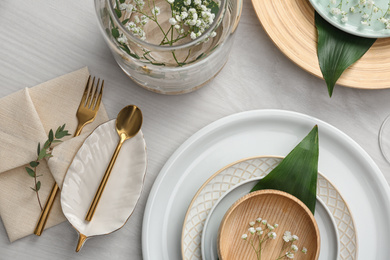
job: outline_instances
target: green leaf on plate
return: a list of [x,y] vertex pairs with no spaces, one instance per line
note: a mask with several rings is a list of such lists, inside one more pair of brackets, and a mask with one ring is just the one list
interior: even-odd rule
[[331,98],[336,82],[345,70],[363,56],[376,40],[375,38],[366,38],[355,36],[340,30],[330,24],[326,21],[317,13],[315,13],[315,22],[318,33],[318,41],[317,52],[320,68],[328,88],[328,93]]
[[284,191],[300,199],[311,211],[314,214],[316,202],[316,192],[318,169],[319,146],[318,141],[318,129],[317,124],[306,137],[283,159],[281,163],[255,185],[251,192],[266,189],[272,189]]

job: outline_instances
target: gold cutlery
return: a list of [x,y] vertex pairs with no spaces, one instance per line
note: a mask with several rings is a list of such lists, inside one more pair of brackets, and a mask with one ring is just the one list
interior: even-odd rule
[[[102,95],[104,84],[104,80],[102,80],[99,93],[99,87],[100,79],[97,80],[97,84],[95,86],[95,76],[93,79],[91,85],[90,82],[91,76],[89,76],[79,107],[77,111],[76,116],[78,121],[78,125],[75,132],[74,137],[80,135],[81,131],[85,125],[92,122],[95,118],[99,109],[101,102]],[[40,217],[33,233],[40,236],[44,229],[56,196],[59,190],[57,183],[54,183],[44,208],[41,212]]]
[[116,130],[118,134],[120,139],[115,150],[107,168],[99,186],[85,218],[86,221],[91,221],[95,212],[100,199],[107,182],[120,150],[124,142],[129,139],[133,137],[138,133],[141,128],[142,123],[143,119],[141,110],[135,105],[130,105],[122,109],[119,113],[116,120]]

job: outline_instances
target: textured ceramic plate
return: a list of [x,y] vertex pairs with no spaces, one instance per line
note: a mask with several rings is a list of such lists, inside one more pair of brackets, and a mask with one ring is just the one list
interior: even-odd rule
[[381,21],[382,18],[388,20],[387,12],[389,1],[387,0],[379,0],[371,1],[374,4],[369,4],[370,0],[364,0],[365,4],[360,4],[360,0],[310,0],[310,2],[318,13],[326,20],[334,26],[348,33],[363,37],[374,38],[390,37],[390,29],[386,29],[387,23]]
[[140,196],[142,190],[146,169],[147,159],[145,142],[141,131],[134,137],[126,141],[123,145],[113,168],[111,174],[97,208],[92,222],[85,221],[85,216],[118,142],[119,138],[115,128],[115,120],[112,120],[97,127],[89,136],[85,141],[75,156],[68,170],[64,180],[61,195],[61,205],[65,216],[75,229],[81,234],[88,237],[110,233],[119,229],[124,225],[132,213]]
[[[240,183],[249,179],[260,177],[264,177],[278,165],[282,159],[275,157],[259,157],[253,158],[245,159],[223,168],[207,180],[197,192],[188,208],[183,227],[182,240],[182,249],[183,259],[193,260],[197,259],[201,259],[201,236],[204,224],[211,209],[216,202],[227,192]],[[319,173],[317,185],[317,195],[324,203],[330,212],[336,223],[338,234],[338,238],[341,242],[339,251],[335,256],[339,255],[340,259],[357,259],[357,241],[356,230],[352,216],[345,201],[344,201],[337,189]],[[330,252],[337,252],[337,243],[326,244],[332,238],[321,237],[321,247],[330,249]],[[320,259],[325,259],[334,260],[335,257],[325,252],[320,254]],[[326,215],[322,215],[321,218],[326,220]],[[327,235],[323,232],[322,236]]]
[[[302,68],[316,76],[323,78],[318,64],[317,51],[317,33],[314,21],[314,9],[308,0],[291,0],[287,1],[283,0],[252,0],[252,4],[261,23],[266,32],[274,43],[285,55]],[[341,76],[336,84],[355,88],[370,89],[377,89],[390,88],[390,56],[390,38],[383,38],[377,40],[374,44],[362,58],[346,70]],[[357,2],[357,0],[350,0],[350,2]]]
[[[222,221],[224,216],[234,202],[240,198],[248,194],[261,177],[247,180],[236,185],[225,193],[214,205],[207,216],[201,236],[201,245],[202,259],[213,260],[218,260],[217,243],[218,233],[221,221]],[[319,259],[326,259],[333,260],[338,259],[340,241],[336,223],[330,211],[317,195],[317,200],[315,212],[315,218],[319,228],[320,232],[321,247]],[[283,231],[279,229],[278,233],[283,233]],[[268,217],[267,220],[271,221]]]
[[343,132],[325,122],[310,116],[290,111],[278,110],[254,110],[231,115],[216,121],[200,130],[183,143],[164,165],[156,179],[150,192],[145,210],[142,231],[142,251],[144,260],[171,260],[182,259],[181,248],[181,238],[184,219],[189,205],[202,184],[208,180],[212,174],[227,165],[240,159],[264,155],[286,156],[307,134],[317,123],[319,130],[319,170],[342,194],[344,199],[353,215],[359,244],[358,251],[358,259],[387,259],[390,254],[390,248],[388,244],[388,235],[390,231],[390,188],[379,168],[366,152],[359,145]]

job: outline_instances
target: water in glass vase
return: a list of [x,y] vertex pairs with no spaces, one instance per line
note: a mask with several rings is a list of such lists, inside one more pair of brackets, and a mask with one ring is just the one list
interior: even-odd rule
[[[132,0],[130,1],[115,1],[113,7],[120,22],[117,27],[112,22],[112,35],[119,45],[121,49],[128,53],[132,57],[153,65],[179,67],[192,63],[206,56],[216,48],[224,34],[224,28],[229,28],[231,15],[229,9],[225,12],[225,0],[218,2],[210,0]],[[149,48],[151,46],[158,48]]]

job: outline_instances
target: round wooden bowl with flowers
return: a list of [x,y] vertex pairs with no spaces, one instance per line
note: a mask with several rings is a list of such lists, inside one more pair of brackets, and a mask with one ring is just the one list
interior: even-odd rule
[[236,201],[225,214],[220,226],[218,240],[218,252],[220,260],[243,259],[262,259],[266,260],[293,259],[305,259],[309,260],[318,259],[320,248],[320,236],[317,224],[313,215],[303,202],[291,195],[282,191],[272,190],[261,190],[250,193]]

